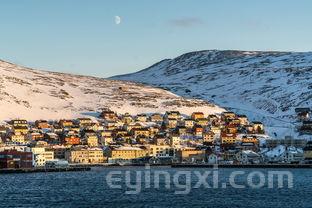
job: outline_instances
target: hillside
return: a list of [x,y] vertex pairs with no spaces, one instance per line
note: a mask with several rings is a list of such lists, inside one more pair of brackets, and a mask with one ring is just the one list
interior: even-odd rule
[[68,74],[51,72],[35,70],[10,63],[4,61],[0,61],[0,120],[16,118],[23,118],[31,120],[40,119],[50,119],[71,118],[81,116],[96,116],[99,111],[104,108],[109,108],[120,113],[128,112],[134,114],[139,113],[164,112],[168,110],[179,110],[184,113],[189,113],[192,111],[201,110],[207,113],[214,113],[222,111],[222,109],[205,101],[190,99],[185,99],[169,92],[165,90],[125,81],[116,81],[93,77]]
[[301,107],[312,106],[312,52],[271,52],[249,51],[227,51],[209,50],[188,53],[173,59],[167,59],[139,72],[131,74],[112,77],[111,79],[136,81],[166,89],[179,95],[194,98],[203,99],[237,112],[247,114],[251,119],[263,121],[271,131],[279,135],[294,134],[294,130],[296,126],[295,119],[294,108]]

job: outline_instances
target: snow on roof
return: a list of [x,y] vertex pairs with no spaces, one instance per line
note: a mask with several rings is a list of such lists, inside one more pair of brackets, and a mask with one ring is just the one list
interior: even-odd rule
[[114,150],[123,151],[138,150],[142,150],[142,149],[138,147],[126,146],[120,146],[122,147],[114,148]]
[[282,155],[285,151],[286,150],[285,146],[281,145],[278,145],[278,146],[271,150],[265,153],[266,156],[269,157],[278,157]]

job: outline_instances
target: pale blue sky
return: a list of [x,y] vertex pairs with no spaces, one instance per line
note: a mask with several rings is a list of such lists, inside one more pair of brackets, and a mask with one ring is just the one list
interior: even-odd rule
[[[209,49],[269,50],[294,51],[312,51],[312,0],[306,0],[146,0],[38,0],[0,0],[0,59],[11,61],[26,66],[50,70],[107,77],[114,75],[132,72],[145,68],[165,58],[172,58],[186,52]],[[114,15],[119,15],[122,19],[121,24],[116,25],[114,21]]]

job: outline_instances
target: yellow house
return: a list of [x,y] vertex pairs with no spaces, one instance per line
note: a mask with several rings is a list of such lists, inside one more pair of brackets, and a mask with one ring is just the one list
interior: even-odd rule
[[103,163],[104,161],[104,157],[102,149],[98,148],[90,148],[80,147],[76,147],[66,151],[65,155],[65,159],[69,161],[67,162],[74,163],[92,164]]
[[181,117],[181,115],[179,111],[167,111],[165,115],[166,118],[168,119],[172,119],[179,120]]
[[147,116],[146,114],[138,114],[136,118],[137,121],[142,122],[147,122],[148,117]]
[[197,122],[195,122],[199,125],[204,126],[208,126],[209,122],[210,121],[206,118],[201,118],[197,119]]
[[114,142],[113,137],[109,136],[102,136],[101,139],[101,144],[105,146],[109,146],[108,145],[113,143]]
[[131,131],[133,136],[136,138],[139,136],[149,137],[150,135],[150,133],[148,129],[144,128],[139,128],[141,129],[132,129]]
[[165,157],[170,155],[173,149],[171,146],[167,145],[157,145],[149,144],[151,145],[146,145],[146,147],[148,151],[149,156],[158,157]]
[[196,120],[204,118],[204,113],[202,112],[193,112],[191,116],[192,119],[196,121]]
[[228,133],[222,133],[221,136],[221,143],[224,144],[234,144],[236,141],[236,134]]
[[215,139],[215,133],[214,133],[211,131],[207,132],[204,132],[203,135],[203,142],[212,143],[214,143]]
[[254,122],[252,123],[253,129],[256,133],[264,133],[264,127],[263,123],[259,122]]
[[13,129],[14,134],[19,135],[26,135],[27,134],[29,130],[27,126],[15,126]]
[[179,120],[173,119],[168,119],[167,122],[167,127],[172,129],[177,127],[178,121]]
[[223,120],[233,119],[236,118],[236,114],[233,112],[223,112],[221,116]]
[[128,124],[132,122],[133,120],[132,116],[129,114],[127,113],[121,117],[123,118],[121,119],[123,123]]
[[91,125],[93,123],[92,120],[93,119],[87,118],[79,118],[77,119],[79,123],[79,126],[83,126],[82,127]]
[[97,147],[98,145],[98,137],[94,134],[95,135],[91,134],[93,135],[87,135],[86,137],[87,145],[90,147]]
[[106,155],[109,159],[116,160],[116,159],[127,160],[139,158],[142,158],[148,156],[148,151],[145,149],[137,147],[127,146],[123,146],[119,147],[111,147],[108,151],[107,149]]
[[156,113],[152,115],[151,116],[150,118],[152,122],[162,122],[163,120],[163,118],[161,114]]
[[194,124],[195,123],[193,119],[184,119],[184,126],[187,128],[193,128]]
[[64,128],[67,127],[71,127],[73,125],[73,121],[72,120],[62,119],[59,121],[59,125]]
[[26,144],[27,142],[26,143],[25,135],[19,134],[13,134],[10,136],[11,142],[18,144]]

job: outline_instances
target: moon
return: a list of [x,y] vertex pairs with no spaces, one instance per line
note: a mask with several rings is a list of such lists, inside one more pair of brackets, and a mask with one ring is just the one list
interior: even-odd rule
[[119,16],[115,16],[115,24],[118,25],[121,23],[121,17]]

